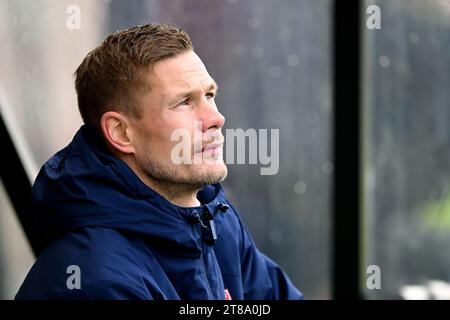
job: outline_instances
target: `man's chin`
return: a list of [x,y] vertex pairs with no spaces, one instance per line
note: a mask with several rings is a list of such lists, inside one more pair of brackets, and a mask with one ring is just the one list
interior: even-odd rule
[[218,183],[224,180],[227,176],[228,171],[226,165],[223,163],[216,163],[214,164],[202,165],[201,168],[195,168],[192,179],[194,183],[197,182],[201,183],[203,185]]
[[223,163],[219,164],[217,164],[209,165],[209,168],[207,169],[209,178],[209,184],[217,183],[222,181],[227,177],[228,171],[226,165]]

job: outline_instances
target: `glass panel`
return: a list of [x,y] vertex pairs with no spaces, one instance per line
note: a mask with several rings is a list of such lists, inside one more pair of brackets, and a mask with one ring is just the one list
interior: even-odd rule
[[7,118],[6,123],[14,122],[20,128],[37,166],[42,165],[53,153],[67,144],[81,124],[81,118],[78,113],[77,104],[72,75],[84,55],[98,44],[105,32],[105,3],[100,1],[76,1],[81,10],[81,22],[80,29],[69,29],[66,24],[69,16],[66,12],[74,1],[43,1],[9,0],[0,2],[0,40],[4,49],[0,53],[0,85],[9,102],[9,106],[2,105],[2,108],[10,108],[9,113],[13,119]]
[[67,28],[68,8],[74,2],[64,0],[20,1],[10,0],[0,2],[0,40],[6,50],[0,51],[0,83],[9,99],[14,120],[25,138],[37,167],[41,165],[55,152],[68,143],[81,123],[77,108],[72,74],[87,52],[93,48],[109,33],[126,27],[151,21],[175,23],[189,31],[197,51],[221,87],[217,102],[219,107],[227,119],[226,128],[269,129],[279,129],[279,170],[276,175],[260,175],[260,165],[229,165],[229,177],[224,184],[252,233],[259,248],[279,263],[308,298],[330,298],[330,201],[333,169],[330,141],[332,115],[331,100],[331,0],[254,0],[200,1],[196,0],[154,1],[77,1],[81,16],[80,29]]
[[397,0],[393,1],[366,1],[366,5],[375,4],[381,8],[381,30],[369,30],[365,28],[364,86],[364,168],[365,256],[365,267],[373,263],[381,268],[381,290],[370,290],[364,287],[369,298],[450,298],[450,257],[448,249],[450,242],[450,132],[449,128],[450,112],[450,28],[450,2],[435,0]]

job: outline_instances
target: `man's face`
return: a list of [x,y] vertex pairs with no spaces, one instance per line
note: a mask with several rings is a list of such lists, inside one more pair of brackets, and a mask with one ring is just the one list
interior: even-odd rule
[[[144,97],[141,119],[132,121],[133,141],[137,167],[145,176],[162,183],[191,185],[197,187],[221,181],[227,176],[227,168],[223,161],[222,150],[224,137],[221,132],[225,119],[219,112],[214,100],[217,89],[217,85],[208,73],[200,58],[192,50],[158,62],[147,72],[150,86],[150,93]],[[182,142],[188,144],[189,154],[187,158],[191,160],[180,164],[175,161],[173,149]],[[173,141],[172,134],[181,130],[185,133],[182,139]]]

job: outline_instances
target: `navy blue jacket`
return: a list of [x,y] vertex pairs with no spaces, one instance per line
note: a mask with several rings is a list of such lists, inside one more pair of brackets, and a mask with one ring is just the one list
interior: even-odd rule
[[237,212],[226,198],[222,187],[218,184],[206,186],[197,194],[202,206],[191,208],[184,208],[174,205],[145,185],[124,162],[113,156],[99,137],[83,125],[70,144],[52,157],[41,169],[33,186],[32,197],[33,215],[41,242],[45,244],[45,248],[37,259],[16,295],[17,299],[225,299],[225,292],[229,293],[232,299],[301,299],[302,295],[277,265],[258,250]]

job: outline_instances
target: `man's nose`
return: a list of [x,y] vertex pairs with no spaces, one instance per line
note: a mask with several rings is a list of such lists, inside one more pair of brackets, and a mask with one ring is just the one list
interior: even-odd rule
[[223,127],[225,122],[225,117],[219,112],[215,103],[210,101],[205,98],[202,102],[202,106],[200,109],[200,113],[199,117],[202,122],[202,131],[204,132],[209,129],[214,128],[219,129]]

